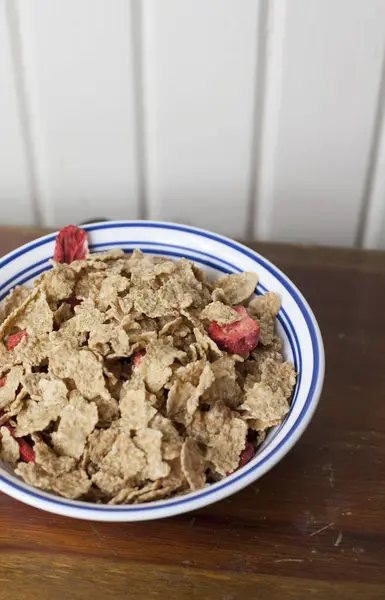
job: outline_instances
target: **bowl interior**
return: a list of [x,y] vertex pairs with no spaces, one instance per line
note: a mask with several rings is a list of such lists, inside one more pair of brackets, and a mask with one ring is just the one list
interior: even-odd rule
[[[111,520],[133,520],[148,518],[156,518],[190,510],[219,499],[240,489],[260,476],[278,461],[296,441],[310,419],[321,389],[323,376],[323,353],[322,342],[316,322],[309,308],[299,292],[287,278],[262,257],[241,245],[211,233],[177,225],[146,222],[118,222],[89,225],[85,227],[88,231],[90,251],[99,252],[117,247],[129,252],[136,248],[150,254],[166,256],[174,260],[184,257],[192,260],[213,279],[227,273],[234,273],[248,270],[257,272],[259,277],[256,293],[261,295],[267,291],[277,292],[282,297],[282,307],[278,316],[277,328],[284,345],[284,358],[294,363],[298,376],[293,395],[290,413],[279,427],[272,428],[252,461],[234,474],[204,490],[179,497],[136,506],[103,506],[68,500],[32,488],[13,475],[6,465],[0,465],[0,488],[23,501],[57,513],[78,517]],[[0,261],[0,300],[16,285],[31,285],[34,279],[43,271],[51,268],[50,261],[53,254],[55,234],[33,242],[10,254]]]

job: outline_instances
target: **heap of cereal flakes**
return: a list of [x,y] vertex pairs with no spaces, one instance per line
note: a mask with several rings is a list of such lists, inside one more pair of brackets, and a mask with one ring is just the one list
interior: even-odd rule
[[282,342],[275,333],[275,319],[281,305],[277,294],[269,293],[251,300],[257,284],[257,274],[247,273],[225,275],[213,283],[191,262],[185,259],[174,262],[166,258],[149,256],[136,250],[129,255],[119,250],[89,255],[85,231],[69,225],[58,234],[52,268],[36,279],[33,290],[16,286],[3,303],[3,319],[0,329],[0,458],[30,485],[73,499],[110,504],[139,503],[196,490],[225,477],[250,460],[270,427],[279,424],[287,413],[296,377],[292,364],[282,361]]

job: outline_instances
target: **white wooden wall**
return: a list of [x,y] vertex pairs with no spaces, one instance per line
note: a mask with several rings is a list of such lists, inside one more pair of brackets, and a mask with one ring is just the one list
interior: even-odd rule
[[203,226],[234,237],[385,248],[385,0],[65,0],[0,0],[0,223],[58,225],[100,217],[166,219]]

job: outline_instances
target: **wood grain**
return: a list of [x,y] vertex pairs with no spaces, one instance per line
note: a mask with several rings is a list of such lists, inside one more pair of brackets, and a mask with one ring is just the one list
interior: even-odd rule
[[[57,600],[90,598],[96,593],[102,598],[144,598],[237,600],[245,598],[363,600],[385,598],[385,492],[383,480],[385,460],[384,360],[385,348],[385,257],[383,253],[258,244],[254,246],[286,271],[308,298],[319,320],[326,347],[327,371],[324,392],[314,419],[302,438],[286,458],[262,479],[236,495],[210,507],[175,518],[147,523],[114,524],[72,520],[42,512],[0,495],[0,600],[44,597]],[[0,254],[36,235],[33,231],[5,230],[0,228]]]

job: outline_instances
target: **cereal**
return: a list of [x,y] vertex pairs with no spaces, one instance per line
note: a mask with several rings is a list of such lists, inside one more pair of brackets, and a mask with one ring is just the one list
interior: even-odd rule
[[157,414],[157,410],[153,407],[150,400],[151,396],[146,389],[143,379],[137,376],[133,376],[130,380],[124,383],[121,391],[120,400],[120,411],[122,420],[129,430],[140,430],[146,428],[150,420]]
[[252,299],[258,279],[255,273],[227,274],[212,283],[197,266],[186,259],[176,261],[135,250],[129,255],[118,249],[88,255],[86,232],[69,225],[58,234],[51,268],[37,278],[32,290],[17,285],[3,302],[0,332],[0,458],[30,485],[69,498],[92,502],[117,504],[149,502],[201,489],[242,467],[253,458],[269,428],[280,423],[290,409],[290,401],[296,380],[294,366],[282,358],[282,343],[275,330],[275,321],[280,308],[280,298],[272,291]]
[[250,418],[255,419],[264,424],[263,430],[270,426],[283,418],[288,413],[290,406],[280,388],[274,391],[269,386],[262,383],[255,383],[250,389],[246,391],[245,400],[240,409],[245,411]]
[[145,453],[147,464],[143,472],[144,479],[150,479],[155,480],[167,476],[170,471],[170,466],[167,462],[163,460],[162,453],[162,439],[163,435],[161,431],[149,428],[138,430],[134,439],[136,446],[140,448]]
[[214,376],[209,364],[205,364],[204,360],[189,363],[186,367],[180,367],[175,373],[175,378],[168,395],[167,404],[167,415],[176,421],[182,423],[187,423],[199,406],[199,400],[202,395],[211,385],[214,381]]
[[23,373],[24,372],[22,366],[13,366],[10,370],[6,375],[4,383],[0,388],[0,409],[4,408],[14,400],[16,393],[22,379]]
[[177,360],[183,358],[185,353],[174,348],[172,337],[168,336],[148,345],[146,352],[139,365],[138,370],[150,392],[156,393],[159,392],[169,379],[172,373],[171,365]]
[[15,465],[19,459],[20,455],[19,446],[17,442],[13,437],[7,427],[0,427],[0,459],[12,465]]
[[11,291],[4,300],[2,308],[2,319],[3,321],[15,310],[22,305],[25,300],[30,296],[31,291],[28,287],[18,285],[14,288]]
[[69,456],[78,459],[82,456],[88,435],[92,432],[98,420],[98,413],[96,405],[92,402],[88,402],[77,391],[73,391],[69,402],[64,408],[61,413],[61,419],[57,431],[53,433],[51,437],[55,451],[60,455]]
[[63,414],[63,410],[68,403],[67,396],[68,391],[65,384],[59,380],[55,381],[41,380],[40,382],[41,396],[33,396],[29,399],[26,399],[23,404],[23,408],[18,413],[15,433],[17,437],[22,437],[33,433],[42,431],[49,426],[51,422],[55,421]]
[[182,446],[181,453],[181,463],[183,472],[192,490],[197,490],[205,486],[204,460],[197,443],[193,438],[187,437]]
[[241,315],[231,307],[219,301],[215,301],[205,306],[200,315],[201,319],[206,319],[209,321],[216,321],[220,325],[227,325],[235,322],[241,320]]
[[236,305],[248,299],[254,292],[258,282],[258,276],[254,273],[245,272],[238,274],[230,274],[220,278],[215,283],[215,287],[222,289],[229,305]]

